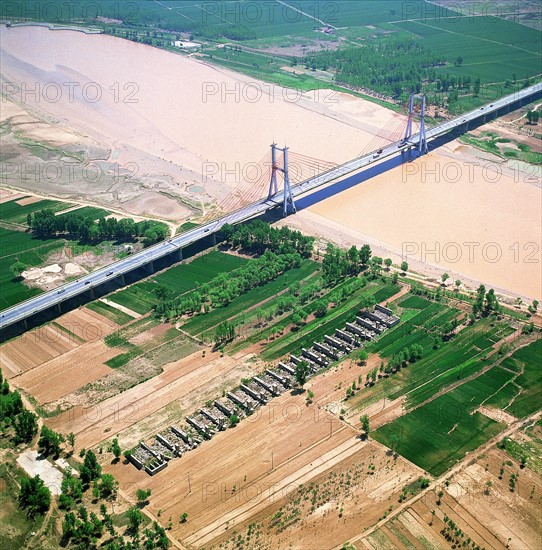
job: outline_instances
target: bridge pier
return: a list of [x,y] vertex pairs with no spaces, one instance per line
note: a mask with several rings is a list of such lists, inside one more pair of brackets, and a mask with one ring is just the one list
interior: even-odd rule
[[154,262],[152,261],[143,266],[143,267],[148,273],[153,274],[155,273],[154,266]]
[[61,302],[60,302],[56,304],[56,308],[59,315],[63,314],[62,313],[61,304]]

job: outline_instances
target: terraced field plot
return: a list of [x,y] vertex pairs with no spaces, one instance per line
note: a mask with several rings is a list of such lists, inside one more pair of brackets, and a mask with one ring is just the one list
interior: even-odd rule
[[[542,340],[538,340],[518,350],[512,357],[514,361],[520,361],[524,370],[521,374],[499,364],[498,355],[493,356],[493,362],[497,361],[497,365],[492,367],[491,358],[480,360],[472,373],[478,372],[485,366],[488,370],[462,383],[465,375],[455,367],[443,376],[427,383],[419,389],[413,391],[408,395],[407,406],[419,406],[400,418],[377,429],[373,434],[376,439],[396,449],[401,454],[434,475],[440,475],[467,452],[474,449],[500,431],[505,425],[483,416],[478,410],[478,406],[503,408],[506,412],[519,417],[524,417],[540,409],[541,405],[540,392],[540,354],[542,350]],[[437,391],[448,386],[452,389],[430,401]],[[470,365],[474,361],[467,359],[466,364]],[[511,363],[508,358],[504,364]],[[455,387],[449,385],[460,383]]]
[[377,353],[384,360],[414,344],[422,345],[423,350],[422,357],[413,364],[386,378],[379,380],[375,386],[364,389],[349,404],[350,411],[358,411],[379,400],[384,399],[394,400],[406,395],[406,405],[413,408],[450,384],[461,380],[491,364],[492,360],[484,355],[500,340],[514,331],[506,322],[495,323],[488,319],[483,319],[474,325],[464,327],[449,341],[442,341],[442,327],[455,318],[461,317],[459,311],[441,303],[431,302],[417,296],[410,296],[398,303],[402,322],[376,341],[369,344],[366,348],[369,353]]
[[490,371],[416,409],[391,423],[381,427],[372,433],[372,437],[388,446],[396,449],[399,454],[436,476],[440,475],[460,459],[464,457],[466,452],[472,451],[503,429],[504,425],[496,422],[473,410],[511,378],[505,371],[495,373]]
[[[542,527],[539,509],[542,490],[542,481],[539,475],[528,467],[521,468],[519,460],[495,448],[480,456],[474,457],[471,463],[451,477],[448,482],[427,493],[367,537],[363,536],[354,541],[357,548],[408,550],[414,548],[425,549],[459,547],[466,543],[468,548],[515,548],[523,550],[538,550],[540,546],[540,531]],[[513,475],[519,477],[511,490],[510,480]],[[450,519],[455,526],[450,527]],[[442,491],[441,497],[436,496]]]
[[487,404],[500,408],[519,418],[525,417],[540,409],[542,405],[542,339],[539,339],[529,345],[519,349],[509,358],[502,363],[502,368],[508,368],[513,363],[515,368],[512,372],[518,372],[518,376],[513,378],[510,384],[504,387],[495,395],[488,400]]

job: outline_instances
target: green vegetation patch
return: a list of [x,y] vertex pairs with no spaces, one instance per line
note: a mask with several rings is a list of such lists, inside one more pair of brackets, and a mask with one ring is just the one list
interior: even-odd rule
[[292,268],[275,279],[259,287],[254,288],[250,290],[245,294],[237,297],[226,307],[220,307],[215,309],[204,315],[196,315],[186,322],[182,329],[194,335],[201,335],[217,326],[221,323],[237,316],[242,320],[244,312],[263,301],[268,299],[282,291],[287,289],[289,285],[308,277],[318,269],[318,264],[310,260],[303,260],[298,268]]
[[11,453],[8,459],[0,465],[0,497],[2,504],[0,508],[0,548],[9,549],[25,548],[31,532],[39,530],[43,521],[43,516],[39,515],[33,520],[29,519],[24,510],[19,509],[18,505],[19,483],[20,478],[27,477],[23,470],[15,466],[15,457]]
[[229,272],[245,264],[248,260],[242,257],[217,251],[212,251],[190,261],[173,267],[143,282],[135,284],[110,296],[110,300],[142,314],[149,312],[158,301],[158,293],[163,292],[166,297],[173,298],[194,289],[199,285],[212,280],[217,274]]
[[[479,136],[475,136],[471,134],[467,134],[459,138],[461,142],[491,153],[502,158],[511,158],[528,163],[535,164],[542,164],[542,153],[533,150],[528,145],[502,138],[488,132],[485,132]],[[514,143],[517,148],[500,148],[498,143],[510,143]]]
[[0,227],[0,310],[7,308],[41,293],[37,288],[30,288],[23,284],[21,279],[15,276],[11,267],[17,262],[21,262],[28,267],[40,266],[51,252],[63,247],[65,241],[52,239],[42,240],[34,239],[30,234],[11,230]]
[[[523,418],[541,409],[542,405],[542,339],[539,339],[534,342],[518,350],[509,358],[519,365],[519,375],[513,379],[513,383],[503,389],[491,399],[489,403],[504,409],[511,414],[519,418]],[[505,361],[502,366],[509,365],[511,361]]]
[[[325,317],[315,319],[305,325],[300,332],[291,334],[274,342],[263,351],[262,356],[265,360],[273,360],[300,350],[304,347],[311,347],[314,342],[323,340],[324,334],[333,335],[336,328],[343,329],[347,322],[352,322],[360,310],[360,304],[364,298],[372,297],[374,302],[382,301],[398,292],[399,287],[392,284],[377,281],[359,291],[341,307],[329,309]],[[381,297],[379,301],[376,296]]]
[[27,215],[40,210],[49,209],[55,212],[61,211],[69,208],[75,205],[66,202],[51,200],[42,200],[23,206],[16,203],[23,198],[29,198],[27,197],[23,197],[8,201],[0,204],[0,221],[27,226]]
[[510,373],[489,371],[399,418],[391,423],[383,426],[371,433],[375,439],[395,450],[409,460],[436,476],[441,475],[468,452],[477,448],[504,428],[504,424],[498,423],[477,412],[472,413],[481,403],[502,386],[511,377]]

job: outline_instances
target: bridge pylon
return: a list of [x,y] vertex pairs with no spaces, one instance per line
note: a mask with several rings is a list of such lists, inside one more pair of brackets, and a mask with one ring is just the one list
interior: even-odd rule
[[418,138],[418,151],[420,155],[427,153],[428,151],[425,123],[426,97],[422,94],[411,94],[409,100],[409,115],[406,129],[403,140],[404,144],[412,138],[412,128],[414,116],[416,115],[415,108],[416,99],[418,99],[420,104],[420,125],[419,123],[420,128]]
[[[289,162],[288,147],[280,148],[274,143],[271,145],[272,163],[272,173],[269,188],[268,199],[278,193],[277,171],[283,172],[284,187],[283,190],[283,216],[285,217],[290,213],[296,213],[296,207],[292,193],[290,180],[289,177]],[[281,168],[277,161],[277,151],[283,151],[283,164]]]

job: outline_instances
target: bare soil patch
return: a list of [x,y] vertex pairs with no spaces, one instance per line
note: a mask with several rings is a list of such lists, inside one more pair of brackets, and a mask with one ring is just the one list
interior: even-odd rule
[[59,328],[52,325],[45,325],[22,335],[21,337],[6,343],[0,346],[0,357],[4,376],[9,379],[34,368],[54,358],[62,355],[78,347],[81,343]]
[[87,308],[78,308],[58,318],[56,322],[80,338],[88,342],[99,340],[117,330],[119,326],[114,322],[99,314]]
[[82,345],[71,351],[21,375],[14,382],[17,386],[22,388],[31,394],[42,404],[51,403],[91,382],[109,374],[112,370],[103,363],[117,355],[120,350],[106,346],[101,340]]

